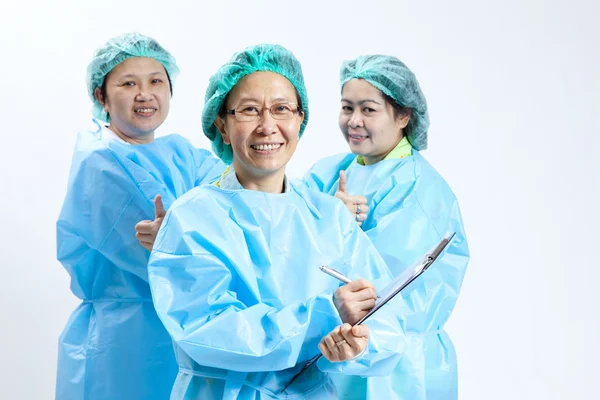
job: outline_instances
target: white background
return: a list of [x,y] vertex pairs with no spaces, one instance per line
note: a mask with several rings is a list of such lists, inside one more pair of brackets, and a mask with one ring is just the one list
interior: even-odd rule
[[139,31],[155,38],[175,55],[182,72],[176,83],[170,116],[159,133],[179,132],[199,146],[209,147],[201,131],[200,117],[209,76],[236,51],[260,42],[280,43],[292,50],[303,64],[310,99],[311,121],[287,172],[298,177],[319,158],[347,150],[336,123],[339,103],[338,69],[343,60],[372,52],[399,56],[416,74],[431,106],[430,150],[423,153],[452,186],[461,204],[472,255],[458,306],[447,326],[458,350],[460,398],[466,400],[497,399],[598,399],[600,349],[598,236],[600,195],[600,56],[599,2],[595,1],[540,1],[536,0],[407,2],[255,1],[198,2],[57,0],[41,2],[6,0],[0,5],[0,119],[1,125],[0,172],[2,223],[0,232],[0,399],[53,399],[58,335],[78,302],[70,292],[67,274],[55,258],[55,224],[65,192],[70,161],[77,130],[88,125],[91,105],[85,90],[85,70],[94,50],[109,38],[128,31]]

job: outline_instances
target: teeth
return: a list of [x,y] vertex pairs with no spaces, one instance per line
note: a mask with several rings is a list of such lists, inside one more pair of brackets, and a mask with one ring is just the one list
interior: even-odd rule
[[356,139],[361,139],[369,137],[367,136],[351,135],[350,135],[349,135],[351,138]]
[[149,113],[155,111],[153,108],[142,108],[140,109],[136,109],[135,111],[139,113]]
[[257,150],[264,151],[268,151],[277,149],[282,146],[281,145],[281,144],[263,144],[259,145],[252,145],[251,147]]

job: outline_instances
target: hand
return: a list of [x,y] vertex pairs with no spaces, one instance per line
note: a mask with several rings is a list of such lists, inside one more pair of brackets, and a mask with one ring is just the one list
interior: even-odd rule
[[340,173],[340,177],[338,187],[338,189],[335,194],[335,197],[343,201],[345,205],[353,216],[357,222],[360,227],[365,219],[366,220],[369,209],[366,197],[362,196],[352,196],[347,193],[347,189],[346,185],[347,179],[346,172],[342,170]]
[[155,221],[147,220],[140,221],[135,227],[136,233],[136,237],[142,246],[151,252],[152,249],[163,220],[166,214],[166,211],[162,202],[161,196],[157,195],[154,200],[155,212]]
[[321,340],[319,345],[319,349],[324,356],[331,362],[340,362],[352,359],[361,354],[367,348],[369,337],[369,329],[367,325],[358,325],[353,327],[347,323],[337,327]]
[[348,323],[353,325],[366,315],[374,306],[377,298],[376,290],[372,283],[364,279],[358,279],[340,287],[335,291],[333,299],[334,303],[343,322]]

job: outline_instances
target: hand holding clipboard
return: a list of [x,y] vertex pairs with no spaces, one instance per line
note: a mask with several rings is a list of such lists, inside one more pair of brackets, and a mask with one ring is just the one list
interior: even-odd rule
[[[433,264],[455,236],[455,232],[451,234],[447,233],[438,244],[431,251],[427,253],[417,262],[393,280],[378,296],[375,306],[362,318],[355,325],[360,325],[409,285]],[[284,388],[283,393],[294,381],[298,377],[307,369],[319,360],[324,355],[318,354],[306,363],[304,367],[298,372]],[[326,273],[347,284],[351,280],[338,272],[327,267],[323,266],[319,268]]]

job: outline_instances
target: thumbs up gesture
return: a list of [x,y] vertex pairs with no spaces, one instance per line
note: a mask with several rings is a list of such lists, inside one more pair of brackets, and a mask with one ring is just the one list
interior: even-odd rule
[[340,173],[340,177],[338,187],[338,189],[335,194],[335,197],[343,201],[345,205],[353,216],[357,222],[360,227],[365,219],[366,220],[369,209],[366,197],[362,196],[352,196],[347,193],[347,179],[346,172],[342,170]]
[[166,214],[166,211],[163,204],[161,196],[157,195],[154,200],[155,212],[155,217],[154,221],[148,220],[144,220],[137,223],[135,227],[136,233],[136,237],[142,246],[148,250],[151,251],[161,225]]

